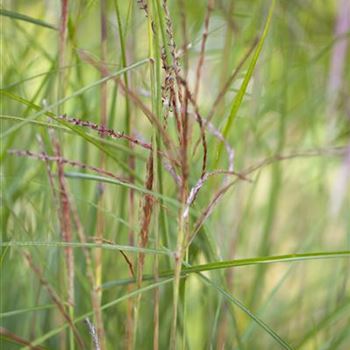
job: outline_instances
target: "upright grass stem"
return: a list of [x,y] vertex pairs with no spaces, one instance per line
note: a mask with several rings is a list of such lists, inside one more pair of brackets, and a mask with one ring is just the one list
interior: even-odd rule
[[[107,58],[107,4],[106,0],[100,0],[100,21],[101,31],[100,29],[101,44],[100,48],[101,52],[101,60],[103,65],[105,65]],[[104,213],[98,208],[104,204],[104,186],[102,183],[98,183],[96,187],[97,198],[98,205],[96,215],[96,238],[101,242],[103,242],[105,227],[105,222]],[[107,127],[108,123],[108,112],[107,108],[108,104],[107,87],[107,81],[103,81],[100,86],[100,123],[103,127]],[[103,255],[101,249],[96,249],[95,256],[95,273],[96,285],[100,285],[102,282],[102,277],[103,273],[102,268]],[[97,338],[98,338],[101,350],[105,350],[105,339],[102,315],[99,310],[96,315],[97,333]],[[100,162],[100,168],[104,168],[106,160],[104,155],[101,155]],[[101,305],[102,295],[102,291],[100,288],[97,294],[98,304]],[[107,76],[105,71],[101,71],[101,79],[103,79]]]
[[[65,66],[66,58],[67,35],[68,27],[69,5],[69,0],[61,0],[61,14],[59,26],[59,33],[58,70],[58,89],[57,100],[62,100],[65,96],[65,83],[66,71],[62,68]],[[68,242],[72,242],[72,232],[70,214],[70,208],[64,176],[63,163],[58,162],[58,174],[60,206],[60,213],[61,227],[64,240]],[[74,307],[75,302],[74,291],[74,254],[72,248],[66,247],[66,254],[67,276],[68,281],[67,285],[68,291],[68,306],[71,319],[74,319]],[[62,157],[61,148],[57,136],[52,133],[52,141],[54,145],[55,152],[58,157]],[[69,338],[70,349],[74,350],[75,347],[73,329],[70,327]],[[58,114],[60,114],[63,104],[58,107]]]
[[194,100],[197,101],[199,90],[201,77],[202,69],[204,62],[205,54],[205,50],[208,34],[209,36],[209,24],[210,16],[214,8],[215,2],[215,0],[208,0],[207,9],[207,11],[204,22],[204,32],[203,30],[201,45],[199,58],[196,70],[196,78],[193,97],[194,95]]
[[[160,59],[161,54],[159,44],[159,24],[154,15],[157,14],[154,1],[152,0],[147,5],[147,24],[148,30],[149,56],[151,59],[150,72],[152,107],[152,111],[156,117],[161,118],[161,92],[160,69],[161,64]],[[160,134],[154,129],[152,137],[152,143],[153,153],[152,153],[154,177],[153,184],[154,189],[162,194],[163,193],[162,189],[161,160],[158,154],[160,151]],[[160,292],[159,288],[155,288],[154,293],[153,324],[154,322],[153,341],[153,350],[159,350],[159,323],[160,301]],[[157,250],[160,245],[159,225],[161,221],[160,222],[161,205],[153,203],[154,220],[153,226],[155,235],[155,246]],[[157,255],[155,255],[153,268],[155,280],[158,283],[159,275],[159,259]],[[166,229],[163,222],[162,228],[166,235]]]
[[[118,27],[119,40],[120,44],[122,68],[127,66],[126,38],[127,25],[124,30],[123,26],[119,0],[114,0],[115,9]],[[127,324],[127,348],[131,350],[135,342],[135,326],[134,315],[135,310],[134,305],[135,301],[132,299],[128,299]],[[128,212],[129,220],[131,224],[134,222],[134,191],[132,190],[127,191],[124,187],[121,191],[121,202],[124,202],[125,198],[128,197]],[[127,93],[125,97],[124,127],[126,132],[131,135],[131,108],[129,96]],[[125,162],[132,171],[134,171],[135,165],[135,159],[131,154],[125,158]],[[128,231],[128,242],[132,245],[134,241],[134,231],[130,228]],[[129,81],[127,71],[123,76],[124,85],[128,91],[129,88]],[[127,19],[132,15],[134,7],[132,2],[130,2]],[[135,177],[130,173],[129,179],[130,183],[134,183]],[[125,210],[124,206],[122,205],[120,210],[123,211]],[[132,145],[128,144],[127,146],[132,150]],[[128,292],[132,292],[130,288]]]

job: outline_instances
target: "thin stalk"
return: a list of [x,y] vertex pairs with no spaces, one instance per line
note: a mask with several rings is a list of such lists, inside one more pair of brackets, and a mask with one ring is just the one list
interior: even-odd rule
[[[186,336],[186,328],[187,323],[186,320],[188,313],[187,300],[188,282],[188,278],[184,278],[182,282],[183,284],[182,288],[183,288],[182,298],[183,310],[183,326],[182,345],[182,349],[186,349],[186,345],[188,341],[187,337]],[[184,261],[185,261],[184,265],[190,264],[189,263],[189,250],[187,247],[185,251]]]
[[[121,57],[122,67],[127,67],[126,45],[125,42],[126,35],[123,28],[119,4],[119,0],[115,0],[114,3],[118,26],[119,40],[121,52]],[[131,350],[135,337],[133,313],[134,303],[133,299],[128,299],[127,326],[127,348]],[[128,209],[129,221],[132,227],[134,220],[134,190],[127,191],[126,189],[122,189],[121,193],[122,201],[123,203],[128,195]],[[125,105],[124,126],[126,133],[130,135],[131,131],[131,108],[129,96],[127,93],[125,96]],[[128,167],[134,171],[135,165],[135,159],[130,153],[124,160]],[[128,240],[130,245],[132,245],[134,241],[134,231],[129,228],[128,235]],[[123,79],[126,89],[129,89],[129,81],[127,72],[124,73]],[[130,183],[134,183],[135,179],[131,173],[128,179]],[[132,15],[133,5],[131,1],[129,9],[129,13]],[[128,144],[127,146],[132,152],[132,145]],[[124,205],[120,210],[124,211]],[[130,288],[128,292],[132,292]]]
[[[101,311],[106,310],[124,301],[134,297],[141,293],[148,292],[146,291],[152,290],[157,287],[163,286],[171,282],[174,279],[170,278],[161,281],[144,287],[140,289],[137,289],[129,293],[127,293],[120,297],[105,304],[101,307]],[[67,322],[57,327],[40,337],[32,341],[32,347],[43,343],[45,340],[49,339],[55,335],[58,334],[69,326]],[[78,317],[72,321],[74,325],[79,322],[86,320],[86,318],[91,316],[94,313],[90,311]],[[30,350],[26,347],[20,350]]]
[[[61,14],[59,26],[58,61],[58,71],[59,69],[58,78],[58,100],[64,99],[64,92],[65,70],[63,69],[65,66],[65,61],[67,37],[68,12],[69,1],[67,0],[61,0]],[[60,107],[63,108],[63,106]]]
[[185,219],[182,214],[182,210],[180,210],[178,229],[177,236],[177,240],[176,251],[174,255],[175,259],[174,281],[173,286],[173,312],[171,329],[170,348],[172,350],[176,350],[177,324],[178,311],[179,293],[180,281],[182,266],[182,261],[184,253],[183,247],[184,243],[185,235],[185,229],[186,223]]
[[[101,33],[100,31],[101,44],[100,48],[101,52],[101,59],[103,66],[107,60],[107,0],[100,0],[100,19]],[[102,242],[103,240],[105,228],[105,222],[104,213],[100,210],[100,206],[103,206],[104,200],[104,187],[102,183],[98,183],[96,187],[96,191],[98,194],[98,205],[96,215],[96,236],[98,240]],[[103,127],[107,127],[108,123],[108,110],[107,81],[103,81],[100,86],[100,123]],[[95,277],[96,285],[100,285],[102,282],[102,249],[96,249],[95,254]],[[97,329],[97,337],[99,340],[101,350],[105,350],[105,337],[103,323],[99,316],[99,323]],[[102,290],[100,289],[97,293],[97,298],[98,308],[100,308],[102,297]],[[100,168],[104,168],[106,160],[104,154],[100,154]],[[104,71],[101,71],[101,79],[103,79],[107,76]],[[102,138],[105,135],[101,135]]]
[[[58,76],[58,87],[57,100],[59,101],[63,99],[65,94],[65,89],[66,71],[62,69],[65,65],[66,59],[66,53],[67,41],[69,1],[67,0],[61,0],[61,14],[59,26],[58,63],[58,67],[59,71]],[[63,239],[68,242],[72,241],[71,223],[70,216],[70,207],[64,177],[63,163],[58,162],[58,177],[60,192],[61,216],[61,224]],[[66,258],[68,285],[67,284],[68,292],[68,306],[70,318],[74,320],[74,255],[73,250],[68,246],[65,251],[66,253]],[[59,158],[61,155],[61,149],[57,138],[52,132],[52,140],[54,144],[55,152]],[[70,349],[74,350],[75,349],[73,329],[70,328],[69,333],[69,339]],[[63,108],[63,104],[58,107],[57,113],[60,114]]]
[[[189,219],[188,215],[185,215],[186,204],[188,196],[188,180],[189,176],[188,153],[188,117],[186,112],[182,117],[182,131],[180,149],[181,147],[181,177],[180,200],[181,205],[178,216],[178,222],[177,237],[176,250],[174,255],[175,261],[174,281],[173,288],[173,313],[171,331],[170,347],[172,350],[176,350],[177,324],[179,295],[181,268],[182,270],[182,264],[188,237],[189,239]],[[185,99],[187,101],[187,90]]]
[[[59,186],[60,218],[62,237],[64,241],[68,242],[72,242],[72,231],[70,213],[70,202],[68,196],[67,188],[64,176],[64,165],[59,159],[57,162],[57,174]],[[65,249],[67,272],[68,303],[69,313],[71,318],[74,319],[74,307],[75,303],[74,290],[74,253],[72,247],[68,247]],[[52,139],[55,149],[55,153],[58,159],[62,158],[61,154],[62,154],[60,146],[57,137],[53,135]],[[70,337],[69,337],[71,349],[74,349],[74,337],[73,332],[70,332]]]
[[227,26],[225,35],[225,39],[224,46],[222,52],[221,64],[220,81],[219,80],[220,86],[221,90],[224,86],[228,71],[230,71],[230,65],[232,57],[232,53],[234,52],[233,47],[233,39],[234,27],[231,22],[235,20],[232,17],[234,11],[235,5],[235,1],[231,1],[228,6],[228,8],[223,9],[227,14],[228,17],[227,22]]
[[188,38],[188,27],[186,15],[186,4],[185,0],[179,0],[179,10],[181,21],[182,41],[183,39],[182,52],[183,56],[184,76],[185,80],[187,80],[189,65],[189,63],[188,46],[190,42]]
[[[97,334],[104,334],[103,320],[99,300],[99,287],[96,283],[94,273],[92,259],[90,252],[86,247],[83,247],[83,251],[85,259],[87,272],[87,276],[91,286],[91,301],[92,307],[94,314],[94,318],[97,330],[94,338],[97,344],[95,348],[101,349],[100,345],[101,341]],[[78,233],[79,239],[82,244],[86,244],[86,235],[82,224],[80,220],[77,208],[74,205],[72,201],[72,205],[72,209],[71,207],[74,222]]]
[[[143,248],[147,246],[149,238],[150,230],[150,226],[153,209],[153,196],[147,195],[142,199],[141,203],[143,202],[142,208],[141,229],[139,235],[139,245]],[[145,186],[148,190],[152,190],[153,186],[154,171],[153,160],[153,154],[151,153],[148,161],[147,166]],[[141,288],[143,276],[143,272],[145,261],[145,254],[141,252],[138,254],[137,271],[138,288]],[[139,295],[136,300],[134,307],[135,312],[134,323],[134,347],[136,346],[137,332],[139,322],[138,318],[140,310],[141,299],[142,295]]]
[[[264,256],[269,255],[271,248],[271,237],[273,232],[274,224],[278,209],[278,202],[282,186],[282,168],[279,162],[277,162],[272,165],[269,199],[266,216],[260,243],[258,254]],[[275,153],[277,154],[283,150],[285,141],[285,123],[287,106],[286,108],[288,92],[288,70],[286,70],[284,74],[285,78],[285,82],[281,89],[281,95],[279,100],[282,101],[278,107],[280,108],[280,116],[276,149]],[[264,285],[266,269],[263,267],[258,267],[252,290],[250,305],[253,309],[258,305]]]
[[[72,319],[70,314],[71,310],[69,309],[67,314],[65,307],[65,303],[62,302],[59,296],[53,287],[49,283],[45,278],[42,271],[39,267],[34,264],[32,257],[28,252],[24,252],[23,255],[27,262],[29,266],[35,274],[39,280],[41,284],[45,289],[50,297],[52,301],[57,307],[57,309],[60,313],[71,331],[68,333],[72,333],[73,337],[73,345],[74,343],[74,336],[76,339],[80,349],[84,349],[84,343],[80,336],[78,331],[74,324],[74,319]],[[72,344],[70,342],[70,347]]]
[[199,90],[201,77],[202,69],[204,63],[205,53],[205,49],[207,38],[209,34],[209,23],[211,12],[212,12],[214,8],[215,0],[208,0],[206,18],[205,16],[204,26],[204,30],[202,36],[201,46],[199,58],[198,63],[196,70],[196,78],[193,97],[195,101],[197,101]]
[[[160,122],[162,117],[162,102],[161,65],[160,30],[159,18],[157,14],[157,5],[155,0],[149,3],[148,10],[149,14],[148,21],[149,50],[152,61],[150,68],[151,89],[152,101],[152,111]],[[159,203],[155,203],[154,212],[154,222],[155,248],[159,249],[161,242],[160,232],[162,232],[165,246],[169,248],[168,225],[166,220],[167,216],[164,209],[164,202],[160,198]],[[162,160],[159,156],[161,149],[161,136],[158,130],[154,127],[152,140],[153,150],[154,167],[156,175],[154,181],[154,189],[162,195],[164,194],[163,185]],[[160,300],[160,292],[159,288],[155,288],[154,293],[154,313],[153,318],[154,322],[153,343],[153,350],[159,350],[159,338],[160,334],[159,330]],[[155,281],[159,281],[159,257],[155,255],[153,268]],[[169,257],[168,261],[172,260]]]
[[[153,318],[154,322],[153,343],[153,350],[159,350],[159,316],[160,292],[159,288],[155,288],[154,293],[154,313]],[[159,249],[160,244],[159,225],[159,214],[160,210],[157,204],[154,209],[154,225],[155,245],[155,249]],[[154,260],[154,273],[155,283],[159,282],[159,259],[158,255],[155,255]],[[156,152],[153,153],[153,158],[155,162],[155,169],[158,169],[158,161]],[[157,144],[157,136],[155,131],[154,133],[154,144],[156,150]],[[158,186],[157,179],[155,179],[155,189],[159,190]]]

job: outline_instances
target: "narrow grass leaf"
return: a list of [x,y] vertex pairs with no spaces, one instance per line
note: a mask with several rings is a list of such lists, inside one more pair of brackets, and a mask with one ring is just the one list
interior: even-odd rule
[[180,204],[176,199],[163,195],[157,192],[148,190],[144,187],[139,186],[131,183],[126,183],[118,180],[97,175],[88,174],[76,172],[66,172],[65,175],[66,177],[86,180],[90,180],[100,182],[113,184],[118,185],[132,189],[144,194],[149,194],[157,198],[163,199],[165,201],[179,208]]
[[[133,291],[129,293],[124,294],[123,296],[103,305],[101,308],[102,311],[116,305],[121,302],[129,299],[143,293],[169,283],[173,281],[173,277],[168,279],[164,280],[147,286]],[[34,346],[41,344],[46,340],[58,334],[69,326],[66,322],[64,324],[52,330],[39,338],[30,343]],[[87,313],[80,316],[74,320],[73,319],[73,324],[83,321],[88,317],[90,317],[93,315],[93,311]],[[24,347],[20,350],[28,350],[28,347]]]
[[23,309],[10,311],[6,312],[0,313],[0,318],[5,318],[19,315],[32,312],[45,310],[50,309],[56,307],[56,305],[54,304],[46,304],[48,305],[44,305],[36,306],[32,307]]
[[[49,111],[45,111],[41,110],[41,107],[21,97],[4,90],[0,90],[0,93],[16,101],[24,104],[31,107],[35,110],[41,111],[37,117],[42,114],[48,116],[80,136],[88,142],[95,146],[110,157],[124,170],[128,173],[132,175],[140,182],[142,182],[142,180],[128,165],[123,162],[117,157],[108,149],[102,145],[103,141],[100,140],[100,138],[93,137],[89,135],[84,131],[80,128],[67,122],[61,118],[59,118],[53,113]],[[32,123],[36,121],[35,118],[26,118],[18,124],[10,129],[16,128],[17,126],[21,127],[24,124]],[[2,137],[7,131],[0,136]]]
[[[128,147],[125,146],[116,142],[111,141],[105,138],[102,138],[89,134],[89,137],[97,143],[101,143],[109,146],[118,150],[132,155],[137,158],[143,160],[147,160],[146,156],[140,153],[134,151]],[[75,128],[70,128],[68,125],[67,127],[59,124],[35,120],[33,120],[29,123],[36,126],[39,126],[56,129],[71,134],[75,134]],[[20,121],[25,121],[26,119],[22,117],[15,116],[9,115],[0,115],[0,119],[5,120],[16,122]],[[83,134],[86,135],[86,133]]]
[[240,309],[251,318],[263,329],[274,338],[279,345],[284,349],[288,350],[292,350],[292,347],[283,339],[271,328],[263,321],[253,313],[242,303],[222,288],[213,282],[208,278],[201,274],[199,274],[200,278],[208,285],[214,288],[228,300],[238,307]]
[[8,17],[14,20],[19,20],[34,24],[43,27],[55,30],[58,30],[55,26],[42,20],[30,17],[26,15],[16,12],[4,9],[0,9],[0,15],[3,16]]
[[[185,275],[190,273],[194,273],[217,270],[245,266],[267,264],[276,263],[299,262],[311,260],[343,258],[350,258],[350,251],[336,251],[334,252],[319,252],[299,254],[293,254],[276,256],[239,259],[212,263],[200,265],[190,266],[191,267],[186,266],[182,268],[182,274]],[[121,285],[125,285],[135,283],[135,279],[130,278],[107,282],[101,287],[108,288]],[[158,277],[163,278],[175,275],[173,270],[161,271]],[[151,275],[143,275],[143,281],[149,281],[155,278]]]
[[[242,102],[247,89],[249,83],[251,79],[257,62],[260,55],[266,38],[270,27],[272,17],[275,4],[275,0],[272,0],[269,11],[267,19],[264,27],[262,35],[257,45],[257,47],[254,53],[246,74],[244,78],[241,86],[238,92],[233,101],[231,108],[230,113],[228,117],[222,133],[224,138],[226,138],[235,119]],[[220,159],[221,151],[222,153],[223,143],[220,143],[218,153],[218,159]]]
[[141,248],[141,247],[104,243],[89,243],[67,242],[55,242],[33,241],[12,241],[8,242],[0,242],[0,247],[54,247],[61,248],[65,247],[80,248],[84,248],[97,249],[95,248],[110,250],[125,251],[137,253],[154,254],[170,255],[173,253],[168,250]]
[[[123,74],[140,66],[144,64],[149,62],[148,57],[127,67],[111,74],[90,84],[89,84],[78,90],[69,96],[63,98],[42,109],[38,112],[26,119],[26,121],[21,122],[11,128],[10,128],[1,134],[1,138],[8,136],[22,127],[31,121],[61,105],[71,99],[76,97],[93,88],[111,79]],[[5,90],[1,89],[0,93],[5,94]]]

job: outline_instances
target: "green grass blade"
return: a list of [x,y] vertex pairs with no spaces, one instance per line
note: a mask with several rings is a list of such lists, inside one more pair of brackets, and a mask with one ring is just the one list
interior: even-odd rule
[[34,18],[21,14],[20,13],[4,9],[0,9],[0,15],[3,16],[8,17],[14,20],[19,20],[34,24],[43,27],[55,30],[58,30],[55,26],[39,19]]
[[[226,138],[235,119],[242,102],[247,89],[249,83],[253,74],[256,64],[260,55],[266,38],[269,30],[274,9],[275,5],[275,0],[272,0],[269,11],[267,19],[264,27],[262,35],[258,43],[247,71],[241,86],[238,92],[233,101],[231,108],[230,113],[228,117],[222,133],[224,138]],[[218,159],[220,159],[221,152],[224,144],[220,143],[218,151]]]
[[53,247],[62,248],[66,247],[79,248],[86,248],[93,249],[97,248],[101,249],[110,250],[124,251],[136,253],[153,254],[170,255],[173,253],[168,250],[142,248],[140,247],[123,245],[115,244],[109,244],[89,243],[67,242],[55,242],[33,241],[11,241],[9,242],[0,242],[0,247]]
[[[21,97],[4,90],[0,90],[0,93],[16,101],[26,105],[34,109],[35,110],[39,110],[37,117],[43,114],[53,119],[60,124],[71,130],[76,134],[80,136],[88,142],[94,145],[104,153],[110,157],[124,170],[135,177],[139,182],[142,182],[142,179],[128,167],[128,165],[123,162],[113,154],[110,150],[100,144],[104,142],[99,139],[100,138],[93,137],[88,134],[80,128],[65,121],[58,117],[53,113],[49,111],[44,111],[37,105]],[[18,124],[10,129],[23,126],[23,124],[26,124],[35,122],[35,118],[26,118]]]
[[50,309],[58,306],[55,304],[46,304],[48,305],[44,305],[36,306],[32,307],[23,309],[10,311],[6,312],[0,313],[0,318],[5,318],[19,315],[32,312]]
[[[136,152],[125,146],[109,140],[92,135],[89,135],[89,138],[93,140],[97,143],[101,143],[109,146],[123,152],[130,154],[139,159],[145,161],[146,157],[142,154]],[[50,128],[48,127],[68,133],[73,134],[75,133],[73,129],[59,124],[35,120],[31,120],[29,124]],[[8,115],[0,115],[0,119],[16,122],[26,121],[26,118],[16,116]]]
[[[93,82],[76,91],[69,96],[63,98],[42,109],[38,112],[31,116],[26,120],[7,130],[1,134],[1,138],[8,136],[22,127],[28,123],[32,120],[34,120],[40,116],[45,114],[50,111],[68,101],[99,85],[102,83],[114,78],[149,62],[148,57],[127,67],[111,74],[103,78]],[[6,91],[1,88],[0,93],[5,95]]]
[[[167,279],[147,286],[133,291],[129,293],[124,294],[123,296],[103,305],[101,308],[102,311],[110,308],[116,305],[121,302],[145,292],[172,282],[173,278]],[[34,346],[41,344],[46,340],[54,336],[62,331],[68,327],[67,323],[54,329],[37,339],[30,343]],[[80,322],[93,315],[92,311],[80,316],[73,321],[74,324]],[[28,350],[27,346],[22,348],[22,350]]]
[[251,312],[245,305],[222,288],[213,282],[208,278],[201,274],[199,274],[200,278],[208,285],[214,288],[228,300],[238,307],[242,311],[255,321],[258,325],[274,338],[279,345],[284,349],[288,350],[292,350],[292,347],[283,339],[271,328],[263,321],[258,317]]
[[189,273],[207,271],[241,266],[256,265],[276,263],[294,262],[298,261],[313,260],[319,259],[338,258],[350,258],[350,251],[336,251],[334,252],[320,252],[300,254],[292,254],[276,256],[241,259],[212,263],[195,266],[188,267],[183,269],[184,272]]
[[68,172],[64,174],[66,177],[71,178],[90,180],[100,182],[109,183],[122,186],[127,188],[132,189],[144,194],[149,194],[157,198],[158,198],[162,199],[170,204],[174,205],[176,207],[180,207],[180,204],[177,200],[154,191],[150,191],[143,187],[135,185],[131,183],[127,183],[120,181],[116,179],[109,178],[102,176],[97,175],[87,174],[76,172]]
[[350,302],[350,298],[348,298],[345,300],[330,313],[325,315],[326,316],[317,322],[317,326],[312,328],[310,331],[305,334],[301,341],[297,344],[296,349],[300,348],[311,339],[313,339],[316,335],[318,333],[324,328],[332,324],[333,323],[342,316],[345,315],[349,315]]
[[[261,257],[223,261],[212,263],[187,267],[182,267],[182,274],[196,273],[230,268],[254,265],[262,265],[274,263],[300,262],[304,261],[325,259],[346,258],[350,258],[350,251],[335,251],[333,252],[320,252],[297,254],[292,254],[275,256],[265,257]],[[118,285],[122,285],[134,283],[136,279],[124,279],[126,280],[113,281],[107,282],[103,287],[103,288],[107,285],[111,287]],[[160,273],[160,278],[168,277],[174,274],[173,270],[168,270]],[[144,275],[144,280],[152,280],[154,276],[150,275]]]

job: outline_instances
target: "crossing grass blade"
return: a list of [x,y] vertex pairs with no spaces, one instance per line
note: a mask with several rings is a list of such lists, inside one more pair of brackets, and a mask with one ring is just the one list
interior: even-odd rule
[[[182,270],[183,277],[187,274],[226,269],[230,268],[257,265],[264,265],[280,263],[297,262],[331,259],[350,258],[350,251],[335,251],[331,252],[319,252],[283,255],[278,256],[260,257],[243,259],[239,259],[228,261],[222,261],[200,265],[195,265],[188,267],[184,266]],[[135,279],[124,279],[126,280],[110,281],[103,285],[103,288],[107,288],[120,285],[124,285],[132,283],[135,283]],[[171,276],[174,274],[174,270],[169,270],[160,272],[159,276],[163,278]],[[146,281],[153,280],[153,275],[144,275],[143,280]]]
[[241,302],[236,298],[205,276],[199,272],[200,279],[204,281],[203,282],[216,290],[221,294],[228,300],[236,306],[243,312],[246,314],[263,329],[284,349],[289,350],[294,349],[283,339],[270,327],[262,320],[258,317],[252,312]]
[[[149,62],[149,59],[144,59],[140,61],[131,65],[126,68],[120,70],[89,84],[75,92],[69,96],[65,97],[58,101],[53,103],[50,105],[42,109],[33,115],[27,118],[27,120],[17,124],[17,125],[10,128],[1,134],[1,138],[3,138],[10,135],[31,121],[47,113],[66,102],[74,98],[79,96],[85,92],[111,79],[124,74],[124,73],[134,69],[145,64]],[[0,93],[6,95],[10,96],[5,90],[1,89]],[[49,114],[53,117],[55,115],[52,113]]]
[[57,122],[81,137],[87,142],[92,144],[114,160],[119,166],[127,172],[133,175],[140,182],[142,182],[141,178],[136,174],[123,162],[117,157],[107,148],[103,146],[103,142],[96,138],[91,136],[80,128],[65,121],[58,117],[47,109],[41,109],[41,107],[21,97],[4,90],[0,90],[0,93],[12,99],[28,106],[35,110],[39,111],[35,116],[35,118],[28,118],[24,119],[16,125],[4,132],[4,134],[0,137],[5,137],[9,135],[7,131],[16,129],[21,127],[27,124],[36,122],[36,118],[42,115],[45,115],[53,119]]
[[[249,83],[251,79],[256,65],[259,58],[265,41],[268,34],[275,6],[275,0],[272,0],[266,22],[261,36],[259,40],[256,48],[241,85],[232,103],[229,115],[224,126],[222,130],[223,137],[226,138],[230,130],[239,110],[246,92]],[[218,149],[218,155],[217,159],[220,159],[223,147],[221,142]]]
[[112,250],[131,252],[135,253],[154,254],[170,255],[173,253],[167,250],[151,249],[133,246],[121,245],[110,243],[88,243],[66,242],[62,242],[26,241],[11,241],[9,242],[0,242],[0,247],[49,247],[62,248],[66,247],[79,248],[99,249]]
[[0,15],[6,17],[10,18],[14,20],[18,20],[23,21],[36,25],[54,30],[58,30],[55,26],[39,19],[33,18],[23,14],[21,14],[17,12],[12,11],[1,8],[0,11]]
[[[171,278],[158,282],[125,294],[123,296],[101,306],[101,310],[103,311],[108,309],[122,302],[138,295],[170,283],[174,279]],[[42,336],[32,342],[32,346],[40,345],[45,341],[50,338],[61,332],[69,326],[66,323],[54,329]],[[73,320],[73,324],[83,321],[88,317],[90,317],[94,312],[89,312],[84,314]],[[22,350],[30,350],[26,347],[23,347]]]
[[57,306],[54,304],[48,304],[46,305],[34,306],[34,307],[17,310],[16,310],[5,312],[0,313],[0,318],[5,318],[19,315],[43,310],[51,309]]

